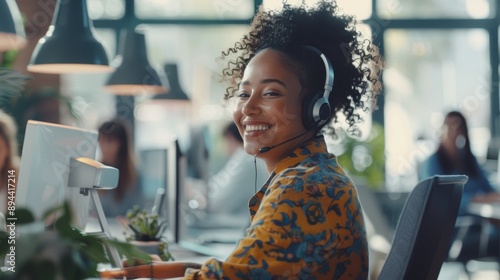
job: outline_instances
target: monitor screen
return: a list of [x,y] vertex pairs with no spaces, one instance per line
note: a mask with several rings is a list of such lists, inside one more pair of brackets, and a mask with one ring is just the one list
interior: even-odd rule
[[151,212],[157,213],[160,219],[167,223],[167,229],[164,235],[167,240],[175,242],[178,240],[178,224],[179,214],[177,210],[178,200],[179,202],[178,191],[181,184],[182,176],[178,176],[185,168],[185,162],[180,149],[179,144],[177,139],[173,138],[165,140],[163,147],[156,147],[144,148],[139,151],[140,161],[139,170],[141,181],[141,187],[144,198],[143,208]]
[[189,140],[189,146],[186,152],[187,168],[187,176],[192,178],[199,179],[206,182],[209,176],[209,168],[208,164],[209,158],[209,131],[207,125],[198,125],[190,127]]
[[70,166],[70,158],[75,157],[82,157],[95,159],[98,140],[97,132],[56,124],[29,120],[27,125],[22,152],[16,196],[16,206],[30,209],[37,220],[41,219],[46,211],[61,205],[66,199],[73,208],[74,226],[84,230],[88,220],[90,196],[81,194],[79,188],[68,188],[68,182]]
[[[143,208],[159,214],[163,207],[164,198],[166,194],[167,186],[168,160],[167,162],[168,149],[164,148],[147,148],[139,151],[139,169],[141,190],[144,199]],[[158,197],[160,197],[161,201],[158,201]]]

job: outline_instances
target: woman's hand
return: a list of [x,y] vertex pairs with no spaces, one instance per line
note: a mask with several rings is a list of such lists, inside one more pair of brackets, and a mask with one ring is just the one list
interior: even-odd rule
[[472,202],[492,203],[500,203],[500,193],[492,192],[489,193],[481,195],[478,195],[472,198]]
[[127,279],[140,278],[167,278],[180,277],[184,276],[186,269],[191,268],[199,269],[201,266],[200,264],[187,262],[152,262],[149,264],[145,264],[131,267],[127,267],[119,270],[101,271],[99,276],[104,279],[123,279],[125,276]]
[[152,254],[151,256],[150,254],[151,260],[150,262],[145,262],[144,260],[136,259],[132,262],[129,262],[129,260],[124,260],[122,264],[124,268],[125,267],[129,267],[142,265],[146,265],[150,263],[151,262],[160,262],[162,261],[160,257],[158,255],[154,254]]
[[[472,198],[472,202],[481,203],[500,203],[500,193],[493,192],[482,195],[476,196]],[[491,218],[487,220],[495,226],[500,226],[500,220],[498,219]]]

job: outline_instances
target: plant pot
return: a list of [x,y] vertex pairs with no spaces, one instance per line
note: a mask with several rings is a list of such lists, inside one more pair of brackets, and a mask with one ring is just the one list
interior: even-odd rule
[[138,241],[132,240],[134,241],[130,241],[130,243],[143,251],[149,254],[154,254],[159,255],[159,245],[164,242],[160,241]]

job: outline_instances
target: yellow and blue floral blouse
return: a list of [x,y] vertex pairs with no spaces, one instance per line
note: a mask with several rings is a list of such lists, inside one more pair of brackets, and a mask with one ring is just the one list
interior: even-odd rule
[[213,258],[204,263],[200,270],[190,269],[186,271],[185,279],[368,279],[368,249],[361,207],[353,183],[338,164],[335,156],[327,151],[323,136],[319,136],[295,150],[280,162],[266,183],[249,201],[251,217],[251,224],[245,237],[241,239],[236,248],[224,262]]

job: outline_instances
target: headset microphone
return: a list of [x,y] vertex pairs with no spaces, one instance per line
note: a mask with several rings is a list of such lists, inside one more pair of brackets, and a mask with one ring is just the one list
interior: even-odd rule
[[259,154],[262,153],[264,153],[272,149],[274,147],[263,147],[259,149]]
[[264,153],[270,151],[270,150],[282,145],[289,142],[294,140],[302,136],[303,136],[308,133],[312,129],[309,129],[298,135],[284,141],[272,146],[268,146],[260,148],[258,154]]

